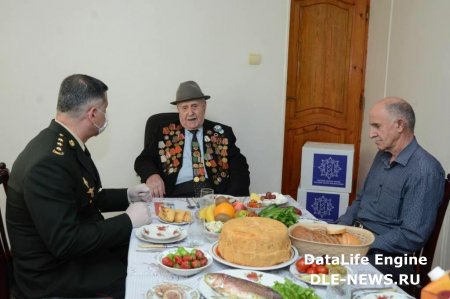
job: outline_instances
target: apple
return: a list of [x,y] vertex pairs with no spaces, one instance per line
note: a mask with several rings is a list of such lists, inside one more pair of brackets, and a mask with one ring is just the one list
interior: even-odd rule
[[249,211],[247,217],[259,217],[259,216],[256,212],[252,211]]
[[247,217],[249,213],[249,211],[245,210],[239,210],[241,211],[237,211],[235,214],[235,218],[238,218]]
[[235,209],[236,212],[243,210],[247,210],[247,207],[241,202],[237,201],[232,204],[234,209]]

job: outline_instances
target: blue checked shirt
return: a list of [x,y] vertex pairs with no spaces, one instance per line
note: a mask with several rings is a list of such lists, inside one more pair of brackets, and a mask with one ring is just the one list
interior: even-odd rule
[[376,234],[375,240],[371,247],[383,250],[392,253],[409,253],[419,250],[424,246],[434,227],[436,215],[443,196],[445,175],[443,168],[437,160],[420,146],[415,139],[399,154],[395,161],[389,164],[391,153],[379,151],[376,156],[365,181],[363,188],[358,194],[356,199],[343,215],[338,219],[338,223],[351,225],[354,220],[358,220],[368,229]]

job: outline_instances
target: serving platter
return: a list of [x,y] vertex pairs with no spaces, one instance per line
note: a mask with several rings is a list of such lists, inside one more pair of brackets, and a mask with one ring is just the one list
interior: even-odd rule
[[298,257],[298,252],[296,248],[292,246],[291,247],[291,257],[288,261],[275,265],[271,266],[259,267],[254,267],[236,264],[225,260],[216,253],[216,250],[218,245],[218,241],[217,241],[212,244],[212,245],[210,249],[210,253],[213,258],[214,259],[219,262],[225,265],[236,268],[241,269],[249,270],[262,271],[273,270],[283,268],[290,265],[294,262],[295,262]]
[[180,234],[173,238],[165,239],[154,239],[149,237],[145,234],[142,233],[142,230],[146,227],[144,226],[137,229],[136,228],[135,234],[138,239],[142,241],[147,242],[159,244],[164,244],[177,242],[182,240],[186,238],[188,234],[186,229],[182,228],[183,227],[178,227],[180,231]]
[[414,297],[410,296],[409,295],[391,291],[372,291],[368,292],[363,292],[352,298],[357,299],[378,299],[382,298],[397,299],[414,299]]
[[[298,272],[295,264],[292,264],[289,269],[291,273],[296,279],[311,285],[314,286],[326,286],[330,284],[330,275],[328,274],[318,274],[319,279],[313,283],[312,282],[311,274],[302,273]],[[340,266],[345,268],[347,272],[347,274],[352,274],[353,272],[349,267],[345,266]]]
[[182,228],[179,228],[181,227],[170,224],[151,224],[149,225],[145,225],[140,228],[140,232],[142,237],[150,239],[165,240],[173,238],[178,237],[181,233]]
[[181,298],[190,299],[199,299],[200,297],[200,293],[196,290],[188,286],[182,284],[172,283],[163,283],[153,287],[149,290],[147,291],[146,295],[146,299],[159,299],[163,298],[160,296],[162,290],[173,290],[178,293],[181,294]]
[[229,203],[234,203],[232,202],[238,201],[238,198],[235,197],[231,195],[221,194],[210,194],[203,197],[212,198],[215,200],[219,197],[222,197],[220,196],[227,198]]
[[186,222],[171,222],[164,220],[158,216],[159,217],[157,217],[159,221],[166,224],[170,224],[180,226],[186,225],[192,223],[192,221]]
[[[272,204],[282,205],[287,203],[288,202],[288,198],[282,194],[275,192],[271,192],[271,194],[276,196],[276,198],[274,199],[262,199],[261,201],[264,206],[268,206]],[[265,194],[257,194],[260,196],[265,196]]]
[[[232,270],[225,270],[214,272],[217,273],[221,273],[225,274],[250,281],[259,283],[264,286],[271,287],[277,282],[284,283],[284,278],[279,276],[267,273],[255,271],[234,269]],[[200,281],[198,289],[202,295],[208,299],[211,298],[221,298],[220,294],[214,291],[205,281],[204,276]],[[252,277],[256,276],[259,280],[250,279],[249,276]]]

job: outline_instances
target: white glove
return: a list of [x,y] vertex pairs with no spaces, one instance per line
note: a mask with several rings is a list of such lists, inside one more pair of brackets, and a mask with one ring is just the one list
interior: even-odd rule
[[151,216],[149,210],[148,204],[147,204],[143,202],[136,202],[138,203],[133,203],[129,205],[129,206],[125,212],[130,218],[134,229],[135,228],[151,223]]
[[131,187],[127,189],[127,194],[129,203],[137,202],[142,201],[147,202],[152,200],[150,190],[146,184],[143,183],[138,185]]

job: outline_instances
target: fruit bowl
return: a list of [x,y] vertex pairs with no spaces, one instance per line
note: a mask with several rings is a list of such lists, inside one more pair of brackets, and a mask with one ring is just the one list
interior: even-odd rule
[[258,213],[263,210],[263,209],[267,207],[263,205],[261,201],[253,201],[251,200],[245,203],[246,210],[253,211],[253,212]]
[[[163,259],[169,255],[170,254],[175,254],[180,249],[178,248],[174,248],[161,252],[157,257],[157,261],[160,266],[164,269],[173,274],[180,276],[191,276],[196,274],[204,270],[213,264],[213,260],[210,254],[204,251],[202,251],[204,255],[204,257],[207,259],[207,263],[203,266],[196,268],[187,269],[170,267],[163,264]],[[184,248],[186,251],[190,252],[195,248]]]

